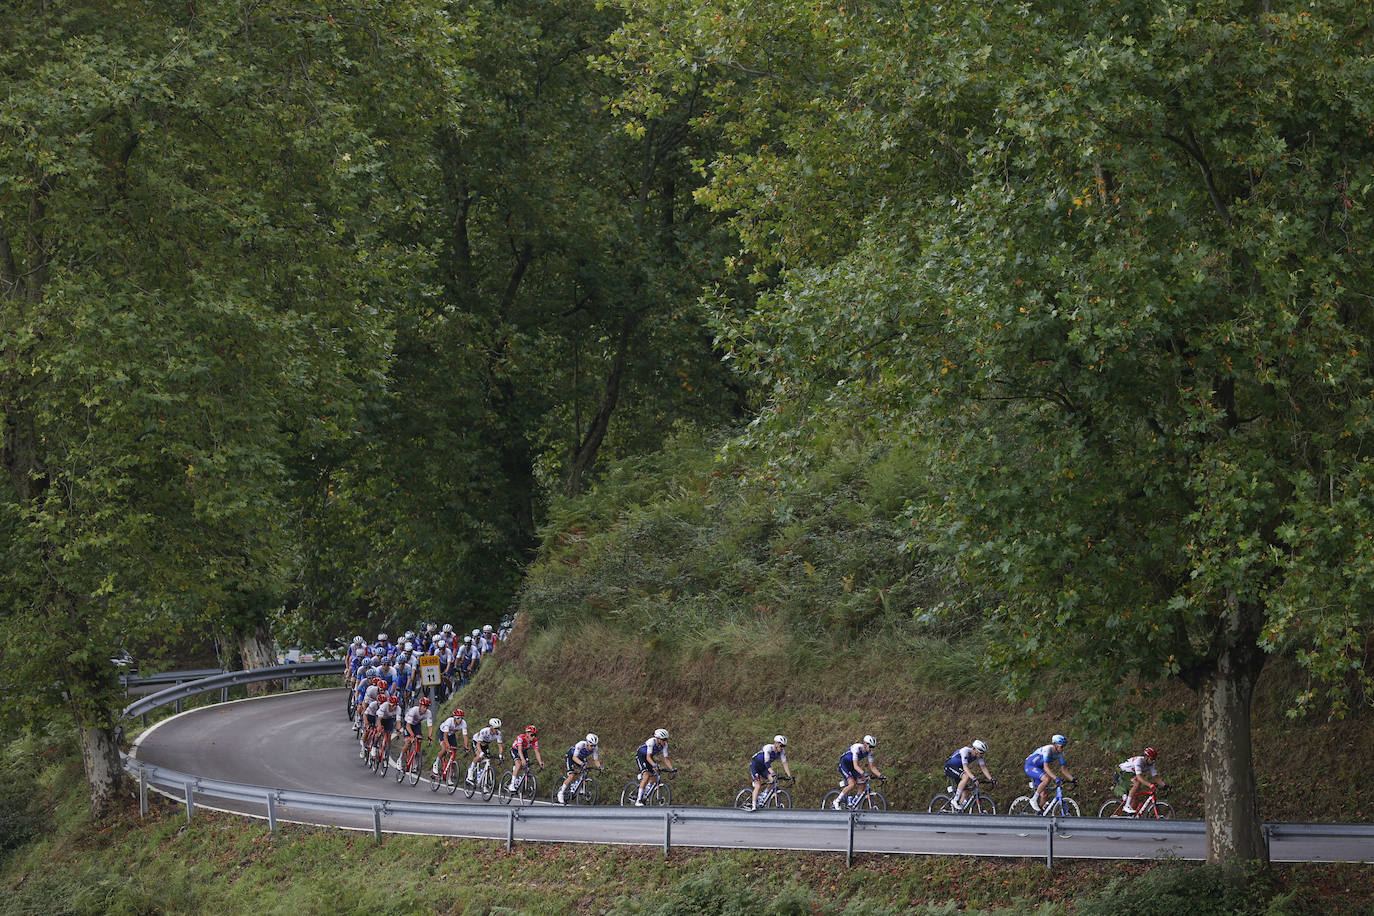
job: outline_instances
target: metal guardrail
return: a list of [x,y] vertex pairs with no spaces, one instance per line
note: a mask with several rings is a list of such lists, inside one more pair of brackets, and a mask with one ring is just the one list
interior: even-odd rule
[[177,684],[189,681],[202,679],[211,676],[226,673],[224,668],[212,668],[210,669],[196,669],[161,672],[149,675],[125,674],[119,675],[119,683],[127,690],[142,686],[164,684]]
[[125,708],[122,714],[123,718],[141,717],[146,726],[148,713],[163,706],[174,704],[180,713],[182,700],[204,693],[221,690],[221,702],[226,701],[229,688],[266,680],[283,680],[287,690],[291,679],[342,673],[342,662],[335,659],[304,663],[294,663],[213,675],[198,680],[184,682],[140,698]]
[[[278,810],[283,807],[371,816],[375,837],[382,840],[384,818],[391,816],[444,817],[489,825],[481,837],[495,834],[490,825],[505,822],[507,849],[515,844],[517,823],[555,822],[573,827],[578,836],[597,835],[597,824],[626,823],[645,825],[663,823],[663,853],[670,852],[673,824],[716,823],[764,830],[794,827],[830,828],[847,830],[846,862],[852,865],[855,831],[941,833],[962,832],[1024,836],[1043,831],[1046,838],[1046,866],[1053,867],[1055,835],[1070,830],[1074,835],[1119,836],[1134,834],[1161,839],[1205,836],[1205,823],[1192,820],[1144,820],[1087,817],[1061,818],[1000,815],[956,815],[885,811],[834,812],[818,809],[766,809],[754,812],[730,808],[680,807],[657,808],[601,807],[451,805],[336,795],[241,784],[187,774],[147,764],[124,755],[124,767],[140,781],[140,811],[146,814],[149,787],[184,801],[188,823],[193,816],[197,796],[264,805],[271,830],[276,831]],[[226,673],[178,685],[140,699],[124,709],[124,717],[145,716],[154,709],[203,693],[259,681],[307,677],[339,672],[339,662],[330,660]],[[1265,838],[1374,838],[1374,824],[1271,823],[1264,826]]]

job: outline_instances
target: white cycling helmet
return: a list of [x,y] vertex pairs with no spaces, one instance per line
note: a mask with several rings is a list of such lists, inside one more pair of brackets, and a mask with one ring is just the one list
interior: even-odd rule
[[473,640],[472,636],[464,636],[464,644],[468,645],[472,644]]
[[1068,738],[1061,734],[1055,734],[1051,740],[1051,744],[1061,747],[1066,746]]
[[586,736],[586,742],[589,746],[596,747],[599,743],[599,737],[594,733],[588,733]]
[[471,634],[474,638],[479,637],[481,633],[480,629],[473,629]]
[[484,625],[481,630],[485,633],[490,633],[493,631],[493,627],[490,625]]
[[388,638],[386,632],[379,632],[378,636],[377,638],[379,642],[386,641]]
[[878,742],[875,736],[870,735],[866,735],[863,740],[864,743],[871,747],[876,747]]
[[360,635],[353,638],[353,645],[365,645],[365,640]]
[[442,649],[446,647],[446,642],[441,638],[435,640],[434,645],[436,649]]
[[669,733],[666,729],[660,728],[655,730],[654,735],[656,739],[665,741],[669,739]]
[[405,633],[403,638],[408,640],[413,638],[415,634],[413,630],[407,630]]
[[441,631],[445,634],[451,633],[453,630],[452,624],[444,624]]
[[780,747],[785,747],[787,744],[787,740],[785,736],[780,734],[774,736],[774,744]]
[[497,728],[499,729],[502,725],[502,721],[498,718],[493,717],[489,721],[489,726],[493,728]]
[[988,751],[988,746],[983,740],[974,740],[972,743],[972,747],[980,753],[985,755]]

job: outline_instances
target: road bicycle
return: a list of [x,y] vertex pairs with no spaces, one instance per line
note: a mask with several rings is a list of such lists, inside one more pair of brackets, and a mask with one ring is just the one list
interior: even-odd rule
[[1157,798],[1158,794],[1167,793],[1171,787],[1167,785],[1158,786],[1151,784],[1148,790],[1139,792],[1136,796],[1136,812],[1130,813],[1125,811],[1125,799],[1113,791],[1113,795],[1103,803],[1098,812],[1098,817],[1106,818],[1111,817],[1157,819],[1173,819],[1173,809],[1170,804]]
[[[758,809],[769,807],[788,809],[792,808],[792,801],[790,793],[778,785],[779,781],[795,782],[794,777],[778,777],[774,775],[760,786],[756,807]],[[755,807],[752,783],[737,793],[734,804],[735,809],[750,809]]]
[[[1038,813],[1030,806],[1031,799],[1037,788],[1037,782],[1028,782],[1032,795],[1019,796],[1012,802],[1008,813],[1012,815],[1031,815],[1064,817],[1080,815],[1079,805],[1075,800],[1063,794],[1062,780],[1057,778],[1054,782],[1054,794]],[[1070,782],[1076,785],[1077,779]]]
[[[576,775],[563,791],[565,802],[571,804],[595,805],[599,796],[599,789],[597,779],[588,773],[588,767],[584,765],[574,769]],[[551,799],[554,803],[558,803],[559,787],[555,786],[551,792]]]
[[493,772],[491,756],[486,756],[479,763],[475,764],[476,769],[470,778],[465,778],[463,788],[464,796],[471,799],[475,793],[480,792],[484,800],[490,800],[495,792],[496,784],[496,778]]
[[423,754],[420,739],[414,739],[402,752],[397,770],[396,781],[399,783],[405,781],[408,776],[411,786],[417,785],[423,769]]
[[996,804],[993,799],[981,793],[979,784],[994,785],[996,780],[979,778],[972,781],[963,806],[958,806],[955,801],[956,785],[947,786],[947,794],[936,794],[928,806],[928,813],[940,813],[997,814]]
[[[442,786],[446,787],[449,794],[454,794],[458,786],[458,774],[460,770],[460,761],[456,751],[451,751],[446,747],[440,750],[440,760],[437,776],[432,768],[431,773],[431,791],[436,792]],[[467,757],[467,751],[465,747],[463,756]]]
[[375,732],[368,756],[368,767],[375,775],[382,776],[386,774],[389,764],[389,749],[391,741],[391,733],[382,731],[379,726]]
[[532,805],[535,799],[537,791],[537,776],[531,769],[538,764],[527,763],[522,768],[518,776],[514,775],[513,768],[505,770],[501,778],[499,790],[500,801],[504,804],[508,804],[515,798],[520,798],[528,805]]
[[633,778],[625,784],[620,797],[620,806],[634,806],[637,797],[641,797],[644,806],[666,806],[671,804],[672,789],[664,778],[676,773],[678,769],[667,769],[659,767],[655,770],[645,785],[642,795],[639,790],[639,782],[637,778]]
[[[876,779],[886,782],[887,776],[867,776],[859,780],[860,790],[846,799],[840,810],[887,810],[887,803],[885,797],[880,793],[872,791],[871,780]],[[829,791],[824,797],[820,805],[820,809],[832,809],[834,803],[840,796],[843,788]]]

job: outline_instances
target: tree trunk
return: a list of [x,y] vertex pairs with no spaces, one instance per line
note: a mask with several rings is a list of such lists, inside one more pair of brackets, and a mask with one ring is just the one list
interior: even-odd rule
[[1263,837],[1252,754],[1251,733],[1251,711],[1254,689],[1265,658],[1256,643],[1253,625],[1259,609],[1233,602],[1225,625],[1226,645],[1218,655],[1216,669],[1199,685],[1202,748],[1200,755],[1207,837],[1207,860],[1209,864],[1231,864],[1255,860],[1268,863],[1268,850]]
[[80,728],[80,739],[84,769],[88,783],[93,816],[97,819],[102,819],[114,813],[126,781],[112,727],[83,724]]
[[[275,643],[265,622],[258,622],[251,631],[239,634],[240,652],[244,670],[253,670],[277,665],[277,657]],[[258,682],[247,685],[248,695],[261,695],[268,692],[270,682]]]

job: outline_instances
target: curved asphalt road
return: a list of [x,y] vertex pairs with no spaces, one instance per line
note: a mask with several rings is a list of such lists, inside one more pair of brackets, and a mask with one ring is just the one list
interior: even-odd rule
[[[427,814],[384,814],[382,829],[387,832],[506,839],[508,811],[498,800],[465,799],[461,793],[430,792],[427,777],[414,787],[395,783],[393,770],[380,779],[362,767],[356,741],[343,713],[341,688],[289,693],[195,709],[163,721],[138,736],[131,756],[145,763],[207,778],[274,788],[427,804]],[[1028,818],[1025,834],[1007,835],[979,832],[979,817],[951,817],[944,832],[867,830],[862,821],[883,816],[865,814],[854,834],[854,850],[859,852],[1018,857],[1045,857],[1047,842],[1045,821]],[[789,824],[786,829],[761,829],[759,825],[721,823],[708,819],[712,809],[674,806],[671,838],[673,845],[845,852],[848,837],[846,817],[836,813],[833,826],[815,820],[817,812],[794,812],[809,823]],[[517,823],[516,840],[663,845],[665,832],[664,809],[626,811],[634,820],[580,825],[559,817],[560,809],[540,803]],[[1205,857],[1203,836],[1170,837],[1135,831],[1074,835],[1071,823],[1054,837],[1054,857],[1110,859],[1150,859],[1162,856],[1199,860]],[[1270,844],[1274,861],[1374,861],[1374,839],[1278,838]],[[372,831],[372,819],[357,813],[277,807],[278,820]],[[196,795],[196,805],[263,818],[267,806]],[[501,812],[498,819],[458,817],[454,806],[481,805]],[[602,799],[617,792],[625,774],[609,768],[601,777]],[[550,779],[559,777],[556,758],[547,772]],[[548,780],[541,780],[541,796],[547,798]]]

